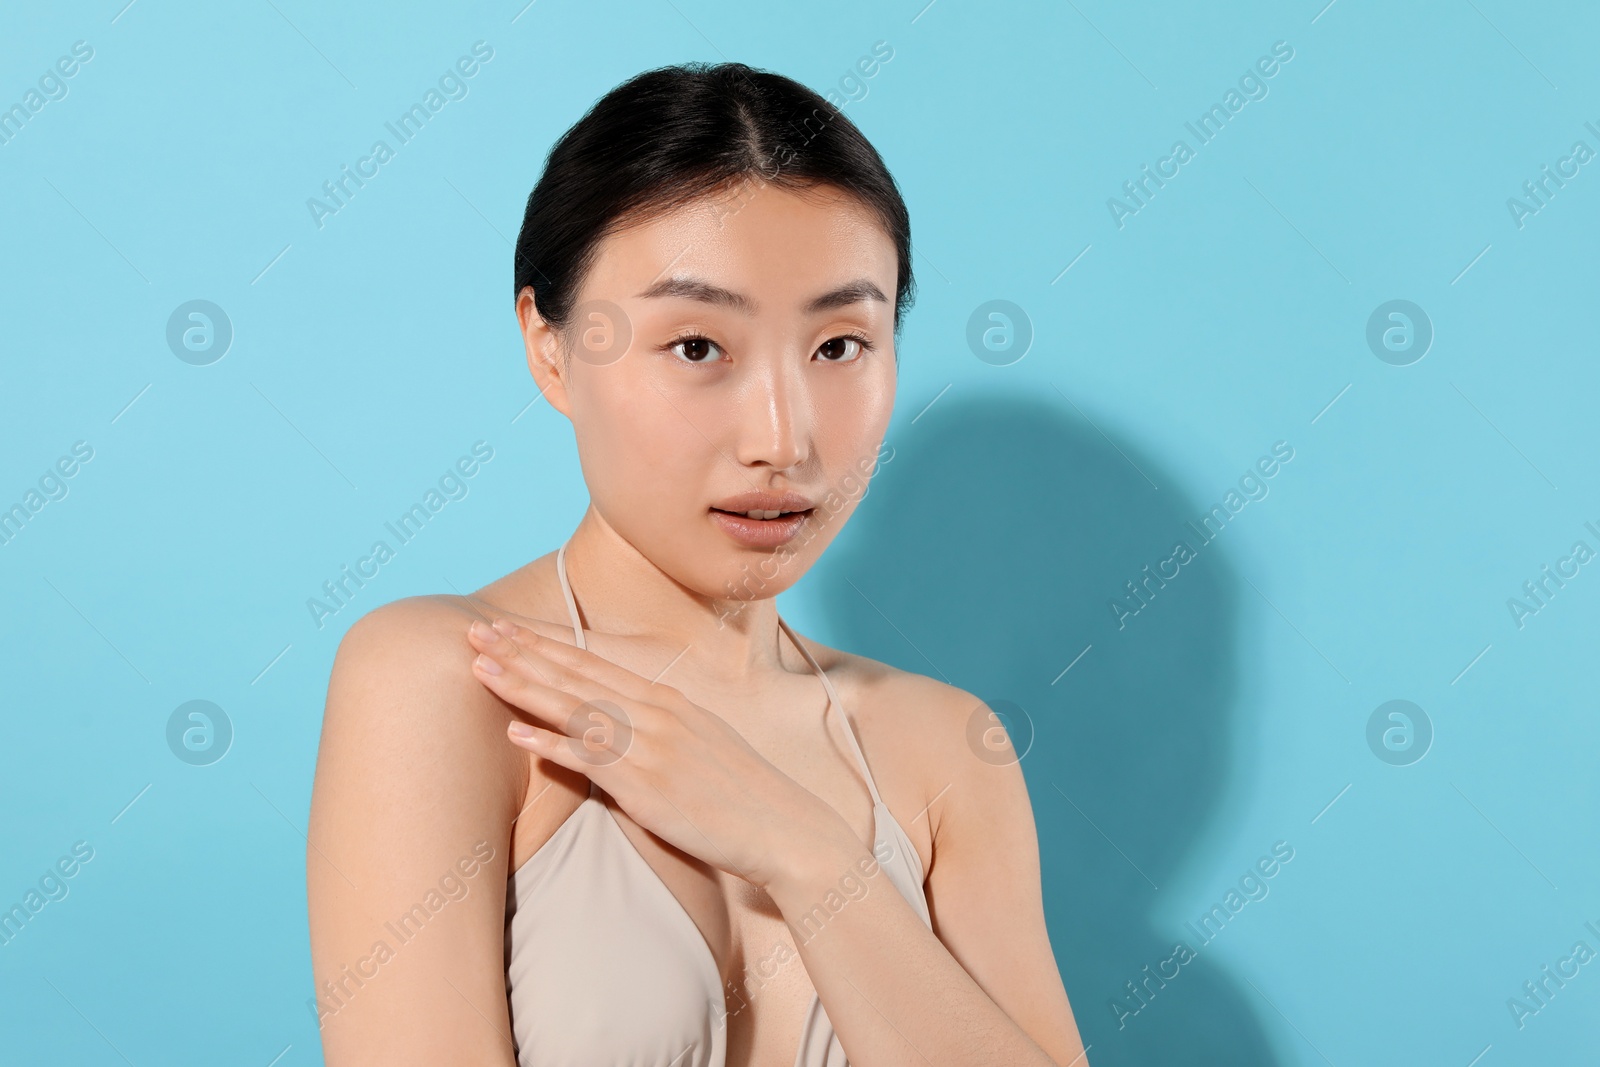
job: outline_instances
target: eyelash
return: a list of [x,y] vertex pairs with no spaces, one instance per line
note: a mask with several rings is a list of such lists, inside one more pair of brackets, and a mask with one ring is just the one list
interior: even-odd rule
[[[688,341],[703,341],[716,346],[720,350],[721,346],[713,339],[697,332],[690,331],[675,337],[663,346],[663,351],[671,356],[676,346]],[[843,339],[856,341],[861,347],[863,353],[875,350],[875,345],[870,338],[856,332],[848,331],[827,339],[832,340]],[[679,359],[675,361],[691,365],[700,365],[709,361],[692,361]],[[845,363],[856,360],[824,360],[823,362]]]

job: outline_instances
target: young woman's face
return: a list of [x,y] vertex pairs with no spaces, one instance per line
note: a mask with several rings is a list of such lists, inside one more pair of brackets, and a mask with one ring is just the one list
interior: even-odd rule
[[[518,304],[534,375],[551,404],[570,418],[594,508],[620,535],[674,579],[704,595],[748,600],[774,596],[803,574],[848,518],[864,493],[891,415],[896,381],[893,328],[898,260],[893,242],[874,216],[854,199],[827,186],[796,193],[754,181],[606,237],[577,297],[569,360],[532,311],[531,289]],[[772,520],[727,513],[809,508],[808,515]],[[784,502],[737,499],[761,493],[802,498]]]

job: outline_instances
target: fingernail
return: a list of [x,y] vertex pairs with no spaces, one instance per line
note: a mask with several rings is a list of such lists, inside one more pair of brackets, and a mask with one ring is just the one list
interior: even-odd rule
[[476,666],[485,673],[492,675],[499,675],[503,673],[500,665],[492,659],[480,653],[474,661]]
[[529,738],[533,736],[534,732],[533,728],[528,724],[518,721],[512,721],[508,727],[508,732],[513,736],[521,738]]
[[485,641],[492,640],[496,637],[495,631],[479,620],[475,620],[471,623],[469,628],[473,636]]
[[514,625],[504,618],[494,620],[493,628],[503,634],[510,636],[514,630]]

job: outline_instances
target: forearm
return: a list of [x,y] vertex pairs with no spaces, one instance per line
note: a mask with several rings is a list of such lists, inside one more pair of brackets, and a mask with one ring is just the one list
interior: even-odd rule
[[[862,1067],[939,1064],[1055,1067],[1052,1060],[973,980],[897,890],[870,852],[852,837],[766,888],[788,923],[805,968],[852,1063]],[[864,883],[866,892],[846,897],[841,887]]]

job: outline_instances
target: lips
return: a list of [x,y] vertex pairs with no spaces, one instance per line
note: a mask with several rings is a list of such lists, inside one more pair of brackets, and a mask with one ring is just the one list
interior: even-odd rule
[[735,540],[746,547],[755,548],[772,548],[782,545],[795,537],[812,516],[812,509],[782,514],[775,518],[750,518],[746,515],[734,513],[713,507],[709,513],[713,523]]
[[714,510],[739,514],[755,511],[797,512],[811,510],[815,505],[810,498],[793,491],[780,493],[768,491],[750,491],[714,502],[711,506]]
[[796,492],[751,491],[723,499],[711,506],[710,515],[712,522],[743,546],[755,548],[771,548],[785,543],[793,538],[810,519],[815,506],[810,499]]

